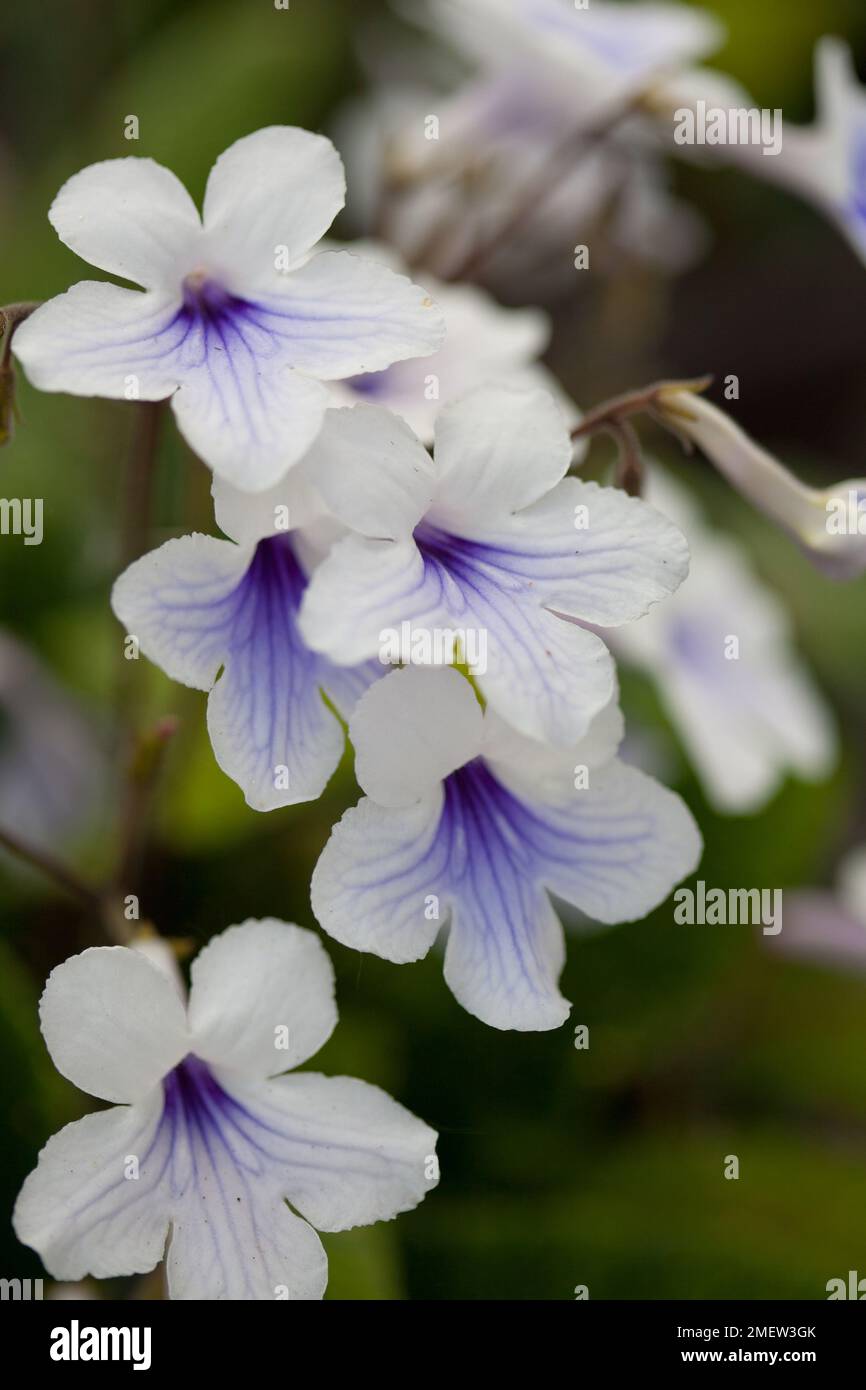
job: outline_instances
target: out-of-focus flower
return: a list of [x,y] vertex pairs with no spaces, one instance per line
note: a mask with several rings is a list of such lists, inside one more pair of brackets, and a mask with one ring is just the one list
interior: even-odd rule
[[546,1030],[560,1026],[570,1009],[556,986],[564,961],[563,932],[547,894],[551,893],[607,924],[640,918],[664,900],[675,884],[698,864],[701,835],[681,798],[615,757],[623,724],[615,701],[596,718],[585,738],[573,748],[556,750],[518,735],[488,710],[484,716],[469,682],[456,671],[409,668],[391,674],[363,697],[350,724],[358,780],[368,795],[337,824],[314,872],[311,888],[313,911],[323,928],[342,943],[403,964],[425,956],[443,925],[449,926],[444,970],[447,983],[464,1009],[499,1029]]
[[786,895],[783,931],[766,943],[781,955],[799,958],[832,968],[866,975],[866,847],[857,847],[843,859],[838,869],[836,891],[800,890]]
[[47,1142],[17,1201],[13,1224],[19,1240],[37,1250],[54,1278],[72,1281],[148,1272],[162,1259],[170,1230],[166,1269],[172,1298],[215,1300],[319,1299],[327,1283],[327,1260],[316,1230],[336,1231],[391,1218],[417,1205],[436,1181],[435,1133],[378,1088],[350,1078],[307,1073],[284,1075],[319,1051],[337,1023],[332,966],[316,934],[270,918],[230,928],[212,940],[194,962],[188,1007],[167,977],[139,952],[123,947],[89,949],[53,970],[39,1005],[43,1036],[58,1070],[81,1089],[114,1105],[67,1126]]
[[[336,383],[331,388],[336,405],[345,405],[364,400],[390,409],[407,421],[416,435],[425,443],[433,442],[435,419],[441,406],[486,383],[521,389],[541,387],[556,397],[570,426],[578,423],[579,413],[551,373],[537,361],[550,339],[550,321],[542,310],[505,308],[476,286],[439,283],[426,276],[428,286],[445,318],[447,334],[443,347],[431,357],[406,360],[385,369]],[[360,243],[352,249],[366,258],[382,261],[400,274],[405,269],[391,249],[377,243]]]
[[743,145],[732,151],[737,161],[757,175],[774,180],[817,205],[836,224],[862,259],[866,260],[866,92],[858,78],[849,46],[842,39],[826,36],[817,43],[815,57],[816,121],[811,127],[798,127],[785,122],[783,146],[779,158],[761,159],[753,146]]
[[196,689],[210,691],[206,720],[218,765],[241,786],[250,807],[263,811],[317,798],[338,765],[345,743],[341,723],[323,699],[323,689],[336,707],[348,716],[361,692],[384,672],[377,661],[359,667],[335,665],[306,646],[298,627],[298,609],[308,582],[308,571],[322,552],[318,532],[322,524],[319,501],[300,470],[293,470],[279,485],[265,493],[245,494],[216,479],[214,489],[217,522],[230,541],[197,534],[171,540],[132,564],[115,583],[111,603],[118,618],[139,643],[140,649],[172,678]]
[[426,292],[378,264],[341,252],[310,255],[344,203],[345,185],[341,161],[329,140],[294,127],[267,127],[234,143],[216,161],[207,183],[202,220],[186,190],[171,172],[147,158],[112,159],[86,168],[62,186],[48,217],[63,241],[92,264],[145,287],[144,293],[103,282],[84,281],[36,310],[18,330],[12,346],[34,384],[43,389],[130,399],[170,399],[182,433],[210,467],[235,485],[251,492],[269,488],[303,455],[321,427],[329,396],[324,382],[383,368],[402,358],[436,351],[444,334],[441,316]]
[[30,651],[9,634],[0,631],[0,822],[38,848],[48,849],[86,822],[88,815],[96,811],[106,772],[105,754],[94,727],[66,691],[59,687]]
[[685,493],[653,463],[646,490],[647,500],[681,526],[689,540],[691,560],[688,580],[672,598],[640,622],[614,634],[614,650],[650,673],[710,800],[722,812],[734,814],[754,813],[774,794],[788,771],[813,780],[829,774],[837,751],[832,717],[793,650],[788,620],[781,605],[752,572],[743,551],[707,528]]
[[546,392],[483,388],[444,409],[437,419],[434,461],[394,417],[372,405],[336,412],[325,442],[310,453],[316,484],[334,515],[355,533],[338,541],[313,574],[301,605],[300,629],[309,645],[335,661],[353,664],[382,653],[384,635],[407,627],[421,636],[431,634],[431,655],[417,657],[421,662],[448,664],[452,656],[436,657],[435,633],[462,631],[467,657],[473,635],[485,650],[484,666],[473,663],[480,687],[494,709],[527,736],[570,745],[585,733],[592,717],[611,700],[614,682],[613,662],[601,639],[579,624],[614,626],[635,620],[678,587],[688,570],[688,548],[679,530],[650,507],[620,491],[565,477],[572,459],[572,443],[558,407]]
[[819,569],[834,579],[851,579],[866,571],[866,478],[852,478],[822,489],[806,486],[713,404],[692,392],[673,390],[665,393],[660,405],[680,433],[692,441],[743,496],[791,536]]
[[725,30],[716,19],[704,11],[680,3],[641,3],[624,5],[598,0],[579,6],[572,0],[477,0],[469,6],[459,0],[428,0],[428,11],[439,28],[488,71],[518,66],[536,69],[536,75],[559,100],[593,120],[646,90],[654,80],[704,58],[723,43]]

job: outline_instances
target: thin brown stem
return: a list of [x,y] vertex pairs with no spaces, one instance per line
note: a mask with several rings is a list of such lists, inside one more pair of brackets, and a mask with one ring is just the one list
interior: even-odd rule
[[679,381],[663,381],[620,395],[598,405],[584,415],[579,425],[572,430],[571,437],[575,440],[589,436],[612,425],[618,425],[631,416],[643,413],[649,414],[658,422],[670,428],[665,400],[668,395],[680,391],[702,392],[712,383],[712,377],[706,376],[701,378]]
[[128,940],[128,933],[118,904],[110,894],[103,892],[83,879],[77,872],[55,856],[31,844],[6,829],[0,828],[0,846],[16,859],[34,869],[60,889],[75,899],[95,916],[111,941],[122,942]]

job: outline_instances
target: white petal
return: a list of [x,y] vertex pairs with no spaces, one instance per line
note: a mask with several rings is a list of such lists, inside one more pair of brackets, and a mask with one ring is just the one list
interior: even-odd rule
[[459,535],[475,534],[475,528],[507,515],[538,500],[563,478],[571,463],[574,450],[561,411],[549,393],[538,390],[507,390],[500,387],[484,387],[443,408],[437,421],[434,453],[440,480],[429,518],[434,524]]
[[594,717],[584,737],[570,748],[540,742],[519,733],[489,708],[485,714],[483,752],[484,759],[511,785],[527,789],[531,793],[556,798],[573,791],[578,768],[585,768],[589,771],[602,766],[614,757],[624,737],[624,719],[616,695],[604,709]]
[[104,1100],[132,1102],[149,1094],[165,1074],[184,1056],[189,1047],[185,1009],[171,980],[140,953],[124,947],[93,947],[65,961],[51,972],[40,1002],[40,1022],[46,1045],[58,1070],[81,1089]]
[[323,427],[303,466],[335,516],[349,528],[371,538],[407,538],[426,512],[433,494],[435,472],[431,457],[405,423],[382,407],[360,404],[348,409],[328,410]]
[[141,651],[172,678],[197,689],[210,689],[224,660],[234,608],[234,594],[250,564],[251,550],[201,534],[173,539],[133,563],[115,582],[111,600],[114,612],[130,634],[137,637]]
[[573,792],[570,798],[555,805],[530,804],[537,816],[539,852],[544,861],[544,880],[549,889],[600,922],[615,923],[640,919],[666,899],[674,886],[698,865],[702,849],[701,835],[688,809],[680,797],[638,770],[616,759],[599,769],[590,771],[588,787]]
[[354,949],[367,950],[399,964],[419,959],[427,954],[445,917],[439,914],[437,894],[446,860],[437,837],[443,797],[439,790],[415,805],[401,809],[382,808],[366,798],[347,812],[333,829],[311,878],[311,904],[318,923],[336,940]]
[[239,489],[254,492],[270,489],[307,451],[321,428],[329,396],[325,386],[285,365],[281,351],[268,358],[257,351],[257,343],[239,335],[232,352],[207,349],[202,363],[184,374],[181,386],[171,401],[179,427],[188,443],[207,465]]
[[315,525],[325,513],[324,502],[302,467],[291,468],[272,488],[254,493],[240,490],[221,478],[214,476],[212,487],[216,523],[224,533],[239,544],[249,544],[286,531]]
[[[341,160],[330,139],[296,127],[271,125],[238,140],[219,156],[208,178],[203,215],[208,240],[222,264],[233,270],[239,286],[268,287],[280,284],[280,265],[295,266],[326,232],[345,202],[345,179]],[[280,259],[277,252],[285,246],[287,253]]]
[[437,625],[442,613],[443,588],[441,576],[427,568],[413,540],[378,541],[350,535],[339,541],[311,577],[301,605],[299,624],[304,637],[311,649],[324,652],[335,662],[352,665],[380,654],[385,665],[394,658],[387,653],[399,635],[397,630],[403,621],[428,629]]
[[274,1195],[266,1205],[250,1185],[239,1180],[238,1171],[219,1150],[205,1152],[200,1156],[201,1188],[190,1191],[187,1201],[174,1217],[166,1265],[170,1296],[174,1300],[197,1301],[316,1301],[322,1298],[327,1284],[327,1258],[316,1232]]
[[286,277],[280,293],[261,302],[264,325],[281,339],[295,366],[326,381],[379,370],[400,359],[433,353],[441,344],[446,333],[441,313],[425,290],[378,264],[344,252],[329,252],[317,255]]
[[369,689],[359,702],[348,729],[356,754],[356,777],[364,792],[382,806],[409,806],[451,773],[477,755],[482,744],[482,710],[469,682],[454,668],[441,669],[409,667],[392,673]]
[[253,1077],[268,1077],[295,1067],[317,1052],[337,1025],[333,967],[316,934],[272,918],[234,926],[212,939],[192,964],[189,1015],[193,1051],[199,1056],[227,1071]]
[[178,310],[178,297],[156,292],[130,290],[104,282],[84,281],[36,309],[17,329],[12,347],[32,383],[41,390],[66,392],[75,395],[148,400],[164,399],[174,391],[180,380],[170,351],[180,334],[174,326]]
[[[55,1134],[41,1151],[37,1168],[27,1177],[16,1204],[12,1222],[18,1239],[37,1250],[49,1272],[57,1279],[78,1280],[89,1274],[97,1278],[146,1273],[155,1267],[163,1255],[169,1220],[169,1193],[159,1186],[161,1164],[152,1149],[162,1110],[162,1093],[156,1091],[146,1102],[132,1107],[116,1107],[84,1117]],[[138,1178],[131,1178],[130,1157],[139,1160]]]
[[293,1207],[318,1230],[337,1231],[390,1219],[415,1207],[435,1184],[436,1176],[427,1177],[436,1148],[437,1134],[379,1088],[352,1078],[303,1073],[279,1078],[266,1086],[245,1089],[244,1099],[262,1119],[273,1113],[273,1127],[283,1129],[291,1136],[284,1153],[286,1196]]
[[628,497],[623,491],[571,478],[564,480],[543,499],[518,515],[502,534],[501,543],[517,552],[510,568],[531,578],[545,596],[545,604],[559,614],[601,626],[615,626],[642,617],[651,606],[670,595],[688,574],[689,552],[686,539],[673,523],[641,499]]
[[149,158],[128,157],[103,161],[83,169],[64,184],[50,208],[49,219],[63,242],[89,263],[118,276],[150,288],[166,288],[176,292],[184,273],[190,269],[203,234],[198,212],[186,189],[173,173]]
[[[463,894],[454,904],[444,966],[445,979],[461,1006],[488,1025],[502,1030],[547,1031],[562,1025],[571,1009],[556,987],[564,962],[563,929],[543,889],[511,871],[505,878],[486,875],[486,891]],[[499,859],[498,867],[506,870],[507,860]]]

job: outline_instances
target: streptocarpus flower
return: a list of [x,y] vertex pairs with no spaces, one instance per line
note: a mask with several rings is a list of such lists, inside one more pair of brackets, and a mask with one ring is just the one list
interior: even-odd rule
[[318,1052],[337,1024],[332,966],[316,934],[272,919],[231,927],[212,940],[193,963],[188,1006],[169,977],[136,950],[124,947],[91,948],[59,965],[50,975],[39,1007],[43,1034],[58,1071],[87,1093],[115,1104],[69,1125],[48,1141],[17,1199],[13,1221],[18,1239],[36,1249],[56,1279],[100,1278],[148,1272],[162,1259],[170,1230],[166,1267],[171,1298],[215,1300],[319,1299],[327,1286],[327,1260],[316,1230],[336,1231],[389,1219],[417,1205],[436,1181],[435,1133],[376,1087],[355,1079],[310,1073],[284,1074]]
[[320,429],[329,397],[324,382],[386,367],[401,358],[435,352],[444,334],[441,316],[425,292],[381,266],[342,252],[309,255],[344,203],[345,186],[342,162],[328,139],[293,127],[267,127],[236,142],[219,157],[207,181],[202,220],[184,187],[170,171],[146,158],[108,160],[84,169],[63,185],[48,214],[62,241],[95,266],[144,286],[144,293],[103,282],[84,281],[40,308],[16,332],[13,348],[36,387],[75,394],[155,400],[170,397],[181,432],[209,466],[240,489],[265,490],[302,456]]
[[570,1009],[556,986],[564,961],[563,932],[547,894],[551,893],[607,924],[642,918],[698,863],[702,839],[682,799],[614,756],[623,732],[619,709],[613,704],[596,719],[585,739],[570,750],[557,750],[519,736],[488,710],[484,716],[468,681],[456,671],[408,668],[388,675],[361,699],[350,726],[358,780],[368,795],[336,825],[315,869],[311,889],[313,910],[323,929],[342,943],[402,964],[426,956],[442,925],[449,924],[444,970],[446,981],[463,1007],[487,1024],[500,1029],[547,1030],[561,1025]]
[[301,606],[300,628],[310,646],[338,662],[353,664],[382,652],[383,634],[408,626],[420,636],[462,630],[486,648],[485,670],[475,667],[480,687],[493,708],[525,735],[569,746],[585,733],[591,718],[611,700],[614,683],[613,662],[601,639],[579,624],[614,626],[636,619],[679,586],[688,569],[688,548],[677,528],[644,503],[615,489],[565,477],[574,450],[560,412],[546,392],[483,388],[442,410],[436,424],[435,460],[394,430],[393,417],[371,405],[335,412],[326,437],[310,451],[309,467],[329,508],[355,534],[338,541],[312,577]]
[[724,29],[713,16],[680,3],[645,3],[626,5],[597,0],[580,7],[571,0],[477,0],[469,7],[460,0],[431,0],[429,8],[438,25],[487,70],[520,66],[539,75],[562,101],[572,103],[574,110],[592,120],[646,90],[655,79],[708,55],[723,42]]
[[[385,369],[332,384],[333,404],[348,405],[364,400],[398,413],[425,444],[433,442],[436,416],[442,406],[480,386],[491,383],[524,389],[537,386],[556,396],[569,423],[576,424],[580,416],[555,379],[538,360],[548,343],[551,331],[548,317],[542,310],[506,308],[496,303],[484,290],[472,285],[444,284],[427,277],[427,285],[443,315],[447,331],[443,347],[431,357],[404,360]],[[398,274],[405,271],[398,257],[389,249],[376,242],[358,242],[353,247],[357,255],[383,262]]]
[[813,780],[829,775],[837,750],[831,715],[795,651],[787,615],[775,595],[760,582],[737,543],[708,528],[683,491],[653,463],[644,496],[688,535],[691,552],[689,580],[668,603],[652,611],[642,622],[617,631],[613,646],[618,655],[644,668],[653,679],[710,800],[722,813],[737,814],[755,813],[775,793],[788,771]]
[[215,481],[216,521],[231,541],[198,534],[173,539],[133,563],[114,583],[112,609],[145,654],[175,680],[209,693],[207,712],[208,727],[217,763],[242,789],[250,807],[263,811],[318,798],[338,764],[345,742],[340,722],[323,698],[323,690],[341,713],[348,716],[360,694],[385,672],[380,662],[338,667],[307,647],[297,625],[298,610],[317,551],[313,538],[318,501],[297,469],[273,489],[252,496]]
[[866,571],[866,478],[851,478],[821,490],[805,485],[782,464],[748,436],[734,421],[700,395],[678,389],[664,392],[660,404],[678,430],[698,446],[734,488],[795,540],[814,564],[831,578],[842,580],[856,577]]
[[835,892],[824,889],[801,889],[786,895],[783,931],[766,939],[766,944],[775,954],[858,975],[866,975],[866,848],[861,845],[847,853],[838,868]]

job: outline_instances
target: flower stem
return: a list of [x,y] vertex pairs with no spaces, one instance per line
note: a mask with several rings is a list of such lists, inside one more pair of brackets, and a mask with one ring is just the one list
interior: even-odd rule
[[643,412],[675,436],[687,452],[691,452],[692,444],[676,425],[677,410],[668,398],[677,391],[702,392],[711,384],[712,378],[708,376],[686,381],[663,381],[625,393],[600,404],[585,414],[579,425],[570,432],[573,441],[603,432],[613,436],[620,454],[614,483],[632,496],[640,496],[643,488],[644,467],[639,437],[629,418]]
[[92,911],[98,918],[110,939],[121,942],[128,938],[124,929],[122,915],[110,897],[88,883],[66,864],[54,856],[32,845],[4,828],[0,828],[0,846],[17,859],[35,869],[57,886]]

